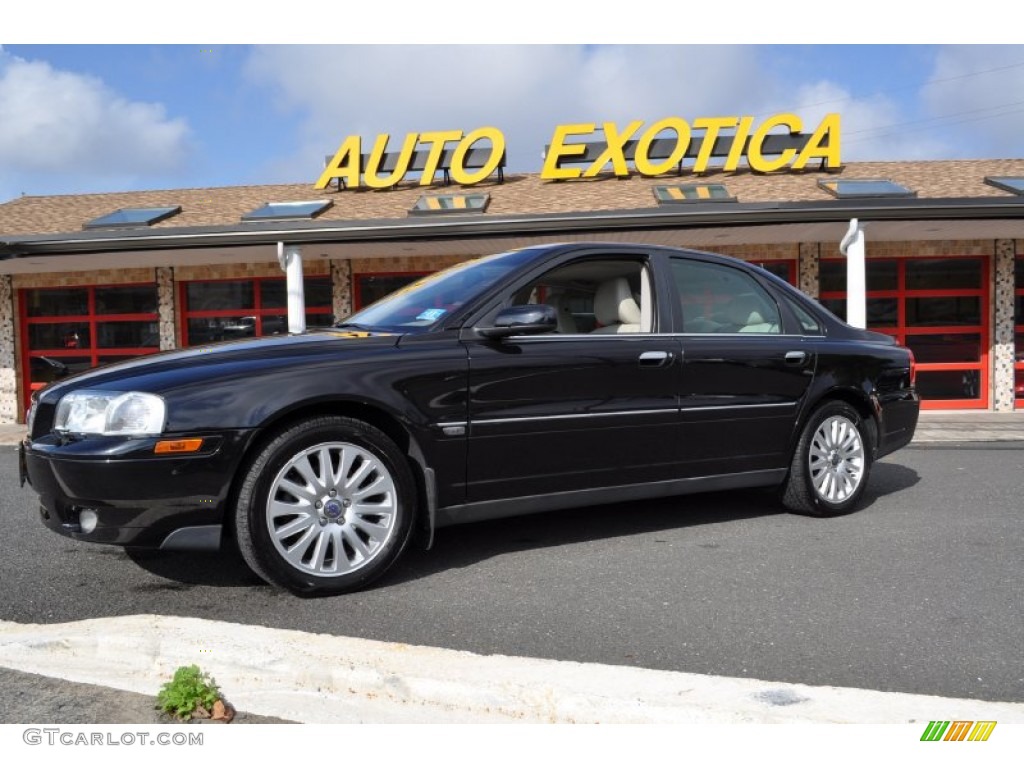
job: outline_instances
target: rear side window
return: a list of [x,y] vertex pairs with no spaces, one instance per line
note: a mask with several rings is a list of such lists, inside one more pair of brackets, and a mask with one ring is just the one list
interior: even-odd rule
[[803,308],[800,304],[783,294],[783,299],[796,317],[800,325],[802,333],[806,335],[823,335],[822,327],[812,314]]
[[684,333],[707,334],[747,333],[772,334],[782,333],[778,307],[770,295],[750,276],[738,269],[726,266],[681,258],[672,258],[671,267],[682,310]]

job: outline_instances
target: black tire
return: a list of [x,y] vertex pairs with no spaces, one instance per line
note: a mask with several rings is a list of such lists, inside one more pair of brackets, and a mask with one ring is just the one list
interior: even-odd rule
[[336,415],[306,419],[283,429],[265,444],[246,468],[235,509],[236,538],[241,555],[252,570],[264,580],[302,595],[340,594],[363,588],[383,575],[400,556],[409,541],[416,504],[415,482],[404,456],[392,440],[379,429],[360,421]]
[[869,433],[859,413],[850,405],[841,401],[828,401],[817,408],[808,419],[795,449],[787,478],[783,485],[781,497],[784,505],[791,511],[823,517],[845,514],[855,509],[866,487],[870,473],[872,449],[869,439]]

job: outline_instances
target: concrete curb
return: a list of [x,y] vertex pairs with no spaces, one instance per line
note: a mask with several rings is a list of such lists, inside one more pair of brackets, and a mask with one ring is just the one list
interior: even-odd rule
[[1024,723],[1024,704],[952,699],[930,696],[770,682],[595,664],[497,656],[180,617],[142,615],[46,625],[0,622],[0,667],[154,695],[178,666],[195,663],[211,673],[233,704],[245,712],[307,723],[797,723],[910,723],[945,717]]

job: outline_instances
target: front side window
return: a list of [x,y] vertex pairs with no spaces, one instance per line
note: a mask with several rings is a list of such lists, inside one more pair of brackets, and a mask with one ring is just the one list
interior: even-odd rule
[[610,258],[592,258],[563,265],[534,280],[515,293],[510,302],[517,305],[545,303],[555,308],[558,314],[558,332],[568,334],[600,334],[647,333],[653,331],[654,305],[649,272],[642,261],[634,259]]
[[738,269],[726,266],[682,258],[673,258],[671,268],[682,309],[683,333],[706,334],[754,333],[781,334],[781,323],[778,307],[768,293],[750,276]]

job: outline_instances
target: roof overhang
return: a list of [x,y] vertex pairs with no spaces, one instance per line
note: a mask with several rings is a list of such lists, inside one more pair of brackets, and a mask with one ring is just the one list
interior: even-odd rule
[[294,244],[313,243],[358,245],[361,256],[371,244],[406,245],[401,254],[437,252],[441,242],[500,241],[506,248],[552,240],[604,239],[621,241],[625,236],[638,241],[672,245],[825,242],[841,238],[851,217],[870,225],[869,238],[890,241],[961,239],[1024,239],[1024,197],[981,198],[842,200],[827,201],[760,203],[706,203],[639,209],[523,215],[447,216],[434,219],[321,220],[288,223],[270,222],[225,226],[97,231],[14,237],[0,244],[0,256],[5,259],[121,251],[165,251],[169,249],[218,249],[275,244],[281,240]]

